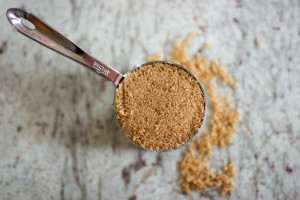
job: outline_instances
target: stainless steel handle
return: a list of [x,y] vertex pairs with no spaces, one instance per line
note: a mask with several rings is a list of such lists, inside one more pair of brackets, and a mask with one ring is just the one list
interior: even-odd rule
[[[79,63],[98,74],[105,78],[116,86],[117,86],[123,77],[123,75],[118,72],[107,65],[98,60],[94,58],[70,41],[68,39],[32,14],[30,12],[14,8],[10,8],[12,9],[8,9],[6,14],[9,21],[15,29],[24,35],[35,41],[56,52]],[[26,20],[32,23],[35,27],[30,28],[23,24],[21,20]]]

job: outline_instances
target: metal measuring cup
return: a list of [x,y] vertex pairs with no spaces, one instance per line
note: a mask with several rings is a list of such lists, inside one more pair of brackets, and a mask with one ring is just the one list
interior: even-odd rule
[[[199,81],[189,70],[182,66],[178,64],[166,61],[160,61],[148,62],[141,65],[135,66],[135,68],[124,75],[121,74],[112,68],[100,61],[91,56],[54,29],[32,14],[30,12],[15,8],[10,8],[12,9],[8,9],[6,13],[8,20],[15,29],[27,37],[56,52],[86,67],[102,77],[106,79],[110,82],[116,87],[122,82],[127,75],[142,67],[155,63],[159,63],[172,65],[182,69],[189,73],[197,82],[199,86],[202,91],[203,97],[205,99],[204,91]],[[204,106],[204,111],[206,110],[206,106]],[[198,131],[193,134],[195,135]],[[204,116],[202,120],[203,122]]]

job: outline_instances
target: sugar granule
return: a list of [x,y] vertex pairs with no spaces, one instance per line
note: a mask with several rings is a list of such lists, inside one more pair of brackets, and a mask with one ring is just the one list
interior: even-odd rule
[[[178,63],[184,66],[197,76],[201,83],[205,85],[206,93],[210,101],[210,108],[212,112],[209,118],[208,127],[199,139],[195,140],[185,153],[183,158],[179,162],[179,166],[181,174],[180,180],[183,193],[190,194],[192,189],[198,192],[206,190],[210,187],[219,188],[220,195],[224,197],[227,193],[231,194],[235,185],[232,179],[237,176],[235,172],[235,167],[234,163],[224,164],[221,171],[214,173],[212,168],[210,165],[210,159],[212,155],[212,146],[218,146],[221,148],[225,148],[232,143],[232,138],[234,133],[237,132],[236,126],[240,117],[240,110],[234,109],[234,102],[230,99],[231,95],[230,93],[226,96],[218,95],[218,86],[215,82],[216,78],[220,80],[222,85],[228,84],[233,89],[237,87],[238,83],[234,81],[231,75],[227,73],[226,68],[222,66],[216,61],[212,61],[202,58],[200,53],[196,53],[195,57],[191,58],[187,49],[190,43],[192,36],[188,36],[184,41],[178,41],[174,46],[172,53],[171,61]],[[161,54],[151,57],[157,59],[162,58]]]
[[154,63],[140,68],[129,74],[117,88],[115,99],[116,114],[123,131],[134,143],[142,147],[150,150],[163,151],[178,148],[182,146],[195,135],[201,126],[205,112],[205,100],[204,95],[196,79],[188,72],[174,65],[159,63]]

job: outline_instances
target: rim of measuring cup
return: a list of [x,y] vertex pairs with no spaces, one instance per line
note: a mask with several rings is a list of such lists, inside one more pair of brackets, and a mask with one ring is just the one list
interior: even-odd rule
[[[193,139],[194,139],[199,132],[201,128],[203,125],[204,120],[206,117],[206,112],[207,108],[206,97],[205,92],[198,78],[189,70],[183,66],[177,63],[172,62],[168,61],[152,61],[139,65],[135,65],[132,70],[128,71],[123,77],[121,81],[118,83],[117,88],[115,91],[113,108],[115,112],[118,122],[118,124],[126,138],[133,144],[141,149],[144,149],[149,151],[164,152],[170,151],[178,149],[182,147],[188,143]],[[142,147],[131,140],[123,130],[120,124],[120,122],[117,115],[115,107],[115,102],[116,94],[119,84],[121,84],[128,75],[133,72],[141,68],[155,63],[159,63],[172,65],[180,68],[184,70],[190,74],[197,82],[202,92],[202,96],[204,99],[204,113],[203,117],[201,121],[201,125],[198,129],[188,141],[187,139],[187,142],[178,147],[166,150],[153,150],[146,148]]]

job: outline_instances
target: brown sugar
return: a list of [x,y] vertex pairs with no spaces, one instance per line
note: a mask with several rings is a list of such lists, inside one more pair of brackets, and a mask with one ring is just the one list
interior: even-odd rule
[[[235,172],[235,167],[234,163],[224,164],[221,170],[215,173],[210,164],[210,159],[212,155],[212,146],[218,146],[221,148],[225,148],[232,143],[232,139],[235,132],[237,132],[236,126],[240,117],[240,111],[234,108],[234,103],[231,99],[231,94],[230,93],[224,96],[218,94],[218,86],[215,80],[219,79],[224,86],[228,85],[233,89],[237,87],[238,83],[234,81],[231,75],[227,73],[226,68],[222,66],[216,61],[212,61],[202,58],[198,52],[193,59],[189,55],[188,48],[192,36],[188,36],[186,40],[176,42],[173,49],[172,54],[171,61],[178,63],[184,66],[197,76],[201,83],[205,86],[206,94],[209,98],[211,114],[208,123],[207,130],[203,132],[201,137],[193,142],[185,153],[183,158],[179,162],[179,167],[181,174],[180,180],[183,193],[190,194],[192,189],[198,192],[206,190],[210,187],[220,188],[219,189],[221,196],[232,193],[235,185],[232,179],[237,176]],[[155,59],[163,57],[160,55],[156,55],[149,59],[149,61]]]
[[123,131],[134,143],[146,149],[160,151],[169,150],[181,147],[194,136],[201,126],[205,112],[205,100],[204,95],[196,79],[189,73],[183,69],[176,66],[164,63],[154,63],[142,67],[129,74],[119,86],[117,89],[115,98],[116,114]]

